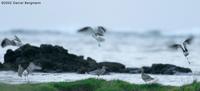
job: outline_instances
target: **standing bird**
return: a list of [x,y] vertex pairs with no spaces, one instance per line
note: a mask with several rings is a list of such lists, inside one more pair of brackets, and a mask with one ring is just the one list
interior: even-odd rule
[[175,49],[181,48],[181,49],[189,64],[190,64],[190,61],[188,59],[189,52],[187,48],[187,45],[191,44],[192,40],[193,40],[193,36],[192,36],[188,38],[183,42],[183,46],[180,44],[174,44],[170,46],[170,48]]
[[7,46],[18,46],[19,47],[23,45],[20,39],[15,35],[15,37],[14,35],[15,39],[11,40],[7,38],[4,38],[1,43],[1,47],[3,48]]
[[101,46],[100,43],[100,42],[104,42],[105,40],[103,37],[106,31],[106,29],[105,28],[101,26],[97,26],[97,28],[93,28],[89,26],[82,28],[78,30],[78,32],[83,33],[87,33],[91,34],[94,39],[98,42],[98,44],[99,48]]
[[144,82],[148,82],[156,80],[154,78],[147,74],[145,74],[143,68],[141,70],[142,74],[141,72],[141,77]]
[[89,74],[96,75],[99,77],[101,75],[105,75],[106,71],[106,66],[104,66],[100,69],[99,69],[89,72]]
[[21,65],[20,63],[18,66],[18,76],[20,77],[24,76],[26,81],[27,79],[28,81],[28,76],[30,73],[31,75],[33,71],[36,70],[41,70],[41,67],[40,67],[36,65],[32,62],[31,61],[29,65],[25,70]]

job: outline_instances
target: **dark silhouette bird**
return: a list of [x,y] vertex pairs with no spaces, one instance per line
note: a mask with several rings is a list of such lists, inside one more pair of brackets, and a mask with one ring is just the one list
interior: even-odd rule
[[1,47],[3,48],[7,46],[18,46],[19,47],[23,45],[21,40],[16,36],[15,37],[14,35],[15,39],[11,40],[7,38],[3,39],[1,43]]
[[100,42],[104,42],[105,40],[103,37],[106,31],[107,31],[104,27],[100,26],[98,26],[95,28],[93,28],[89,26],[82,28],[78,30],[78,32],[83,33],[91,34],[94,39],[98,42],[98,46],[102,46],[100,44]]
[[183,42],[183,46],[180,44],[174,44],[170,46],[170,48],[175,49],[181,48],[182,51],[184,56],[185,56],[189,64],[190,64],[190,61],[188,59],[189,52],[187,46],[188,45],[192,43],[193,37],[194,36],[192,36],[188,38]]
[[29,82],[28,77],[29,74],[32,74],[33,71],[36,70],[41,70],[41,67],[36,65],[32,62],[30,62],[30,63],[26,69],[24,69],[21,65],[20,63],[18,66],[18,76],[20,77],[24,76],[26,81],[27,79]]

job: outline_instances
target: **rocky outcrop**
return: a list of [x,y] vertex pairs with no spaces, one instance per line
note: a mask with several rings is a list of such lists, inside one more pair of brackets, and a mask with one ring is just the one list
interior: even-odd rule
[[36,64],[41,66],[42,68],[42,70],[40,71],[47,72],[77,72],[80,68],[88,70],[92,69],[91,65],[96,63],[96,61],[95,61],[90,58],[89,58],[86,60],[84,60],[83,56],[79,56],[72,54],[68,53],[68,51],[62,47],[58,46],[46,45],[42,45],[39,47],[34,46],[27,44],[19,48],[14,51],[10,50],[7,50],[7,52],[4,57],[4,64],[8,65],[12,65],[11,68],[12,69],[16,70],[18,64],[22,64],[23,68],[27,66],[29,62],[33,62]]
[[126,69],[124,72],[124,73],[128,73],[135,74],[141,73],[141,68],[129,68],[131,67],[127,68]]
[[119,63],[113,62],[101,62],[100,61],[99,66],[103,67],[101,66],[106,66],[109,72],[124,72],[125,70],[125,65]]
[[[5,55],[4,56],[4,64],[0,64],[0,70],[13,70],[17,71],[18,65],[21,64],[25,69],[29,63],[33,62],[37,65],[41,66],[43,68],[39,71],[46,72],[73,72],[84,73],[95,70],[95,69],[100,68],[103,66],[107,66],[107,71],[111,72],[130,73],[139,73],[141,72],[140,68],[126,68],[125,65],[119,63],[113,62],[102,62],[98,63],[93,59],[89,57],[86,59],[84,59],[84,56],[79,56],[67,52],[69,51],[60,46],[54,46],[46,44],[43,44],[38,47],[30,45],[31,44],[26,44],[15,50],[8,49]],[[153,64],[152,67],[143,67],[145,73],[158,74],[174,74],[177,72],[188,73],[192,71],[188,68],[184,68],[173,65],[167,64]]]
[[4,70],[5,67],[4,66],[1,62],[0,64],[0,70]]
[[[154,64],[150,67],[146,67],[148,66],[141,67],[144,69],[144,73],[155,74],[163,74],[172,75],[178,73],[188,73],[192,72],[191,69],[177,66],[170,64]],[[133,74],[140,73],[141,73],[141,68],[127,68],[127,72],[130,73],[135,73]]]
[[144,72],[154,74],[167,74],[172,75],[176,73],[188,73],[192,72],[191,69],[187,68],[185,68],[173,65],[169,64],[154,64],[150,67],[142,67],[144,68]]
[[101,67],[103,65],[109,66],[109,71],[119,72],[121,68],[125,69],[125,66],[119,63],[112,63],[108,62],[104,63],[99,63],[99,64],[93,59],[89,57],[86,59],[85,60],[83,56],[76,56],[78,55],[68,53],[68,50],[64,49],[64,48],[59,46],[55,46],[44,44],[39,47],[33,46],[29,44],[27,44],[13,51],[11,49],[7,50],[6,54],[4,56],[4,65],[6,65],[6,68],[13,70],[17,70],[18,64],[21,64],[25,69],[30,62],[34,62],[36,65],[40,65],[42,68],[41,72],[74,72],[83,73],[91,71]]

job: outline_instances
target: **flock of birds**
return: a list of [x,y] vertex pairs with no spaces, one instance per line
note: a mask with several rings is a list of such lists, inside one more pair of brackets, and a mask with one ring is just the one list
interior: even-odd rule
[[[102,26],[98,26],[95,28],[93,28],[89,26],[85,27],[84,27],[78,30],[79,33],[84,33],[88,34],[94,38],[97,42],[99,47],[101,46],[101,42],[104,42],[105,40],[104,35],[107,30],[103,27]],[[28,66],[25,68],[24,69],[20,63],[18,66],[18,76],[20,77],[24,76],[26,78],[24,79],[30,81],[28,80],[28,76],[30,73],[31,75],[34,70],[38,70],[42,69],[41,67],[36,65],[32,62],[30,62]],[[188,64],[190,64],[190,60],[189,62],[187,55],[188,57],[189,53],[187,46],[189,44],[191,44],[191,42],[193,39],[193,37],[191,37],[187,38],[182,44],[173,44],[169,46],[169,47],[173,49],[178,49],[179,47],[182,51],[188,62]],[[19,47],[23,45],[22,41],[16,36],[13,37],[15,37],[14,39],[10,39],[6,38],[1,42],[1,47],[4,48],[7,46],[15,46]],[[159,79],[156,79],[145,73],[144,72],[143,68],[141,68],[141,77],[144,82],[154,82],[158,80]],[[100,75],[104,75],[106,72],[107,67],[105,66],[104,65],[101,69],[97,69],[93,71],[89,72],[89,74],[100,76]]]
[[[82,28],[77,31],[81,33],[86,33],[92,35],[93,38],[96,39],[97,43],[98,42],[99,47],[101,46],[100,43],[106,40],[103,38],[104,34],[107,30],[104,27],[100,26],[96,27],[98,28],[93,28],[89,26]],[[191,44],[192,41],[194,37],[192,36],[191,36],[185,40],[182,44],[173,44],[169,46],[169,47],[173,49],[177,49],[180,48],[182,50],[183,54],[187,60],[189,65],[190,63],[191,65],[191,63],[188,58],[189,52],[187,46],[187,45]],[[141,77],[144,82],[155,82],[159,79],[156,79],[145,73],[144,74],[144,70],[145,69],[141,68]],[[104,75],[106,71],[106,67],[102,67],[101,69],[98,69],[94,71],[88,73],[93,74],[100,76],[100,75]]]

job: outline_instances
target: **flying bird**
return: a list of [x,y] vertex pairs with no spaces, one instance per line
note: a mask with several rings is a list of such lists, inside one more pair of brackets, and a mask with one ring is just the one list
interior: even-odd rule
[[188,38],[183,42],[183,46],[180,44],[174,44],[170,46],[170,48],[175,49],[181,48],[182,51],[184,56],[185,56],[189,64],[190,64],[190,61],[188,59],[189,52],[187,46],[188,45],[192,43],[193,37],[194,36],[192,36]]
[[26,81],[27,79],[28,81],[28,76],[30,73],[31,75],[33,71],[36,70],[41,70],[41,67],[36,65],[32,62],[31,61],[29,65],[25,70],[21,65],[20,63],[18,66],[18,76],[20,77],[24,76]]
[[104,42],[105,40],[103,37],[105,33],[107,30],[102,26],[98,26],[95,28],[89,27],[91,26],[87,26],[85,27],[80,29],[77,31],[81,33],[85,33],[90,34],[98,43],[99,48],[101,46],[100,42]]
[[12,39],[4,38],[1,43],[1,47],[3,48],[7,46],[18,46],[19,47],[23,45],[21,40],[15,35],[14,38],[15,36],[15,38],[11,40]]

